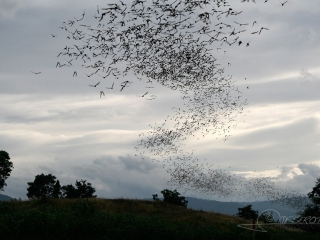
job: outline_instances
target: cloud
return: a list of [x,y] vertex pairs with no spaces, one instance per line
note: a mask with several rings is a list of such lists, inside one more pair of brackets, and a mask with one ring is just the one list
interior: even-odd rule
[[284,166],[282,167],[281,168],[281,172],[279,176],[278,177],[278,178],[283,179],[287,179],[290,177],[288,176],[290,172],[291,174],[291,172],[293,168],[293,167],[288,166]]
[[306,119],[301,119],[297,121],[290,123],[284,123],[277,125],[270,126],[256,130],[251,133],[247,134],[237,141],[237,144],[241,145],[248,144],[252,145],[259,144],[265,144],[269,143],[275,145],[282,144],[280,145],[285,145],[290,142],[303,142],[309,140],[311,136],[316,142],[319,133],[317,133],[318,120],[315,118],[308,118]]
[[96,196],[106,198],[116,198],[120,197],[133,198],[151,198],[152,192],[160,191],[168,187],[164,177],[168,177],[167,174],[159,164],[149,161],[149,158],[141,159],[129,155],[125,156],[119,156],[115,157],[110,155],[106,155],[95,159],[89,163],[78,162],[72,158],[67,161],[58,158],[54,161],[43,163],[32,163],[15,165],[11,176],[6,181],[8,185],[4,190],[4,194],[17,198],[21,197],[26,200],[27,186],[27,182],[33,182],[36,175],[41,174],[53,174],[59,180],[61,185],[71,184],[75,184],[76,180],[86,180],[92,184],[96,189]]
[[114,165],[118,165],[116,164],[120,165],[120,164],[114,157],[110,156],[105,156],[107,157],[101,157],[93,160],[93,164],[98,166],[105,167],[106,167],[111,164]]
[[310,192],[315,185],[316,180],[320,175],[320,169],[319,165],[312,163],[301,163],[294,167],[291,165],[282,167],[281,172],[278,176],[277,179],[278,179],[277,184],[283,188],[286,189],[293,189],[296,191],[306,195],[306,194]]
[[5,17],[12,18],[17,10],[23,7],[23,3],[21,1],[13,0],[0,0],[0,10],[1,14]]
[[93,160],[93,164],[99,166],[104,167],[112,165],[116,165],[121,166],[125,169],[131,171],[135,171],[147,173],[152,170],[153,170],[159,167],[159,165],[152,162],[150,158],[145,156],[140,159],[141,158],[130,156],[129,153],[126,157],[122,156],[119,156],[117,160],[113,157],[108,157],[100,158]]
[[300,78],[300,86],[301,86],[305,88],[314,88],[315,86],[319,87],[320,86],[320,82],[318,77],[315,76],[310,73],[309,73],[308,69],[302,69],[300,73],[299,80]]
[[70,171],[68,172],[76,176],[80,176],[84,179],[89,179],[93,186],[97,185],[99,188],[96,195],[103,197],[132,197],[136,198],[151,197],[151,195],[154,191],[158,191],[163,189],[167,186],[163,178],[166,174],[159,164],[151,162],[148,158],[140,159],[128,155],[126,156],[120,156],[116,157],[110,156],[104,156],[93,160],[91,164],[88,164],[70,167]]
[[320,173],[320,168],[319,166],[315,164],[310,164],[302,163],[298,165],[299,169],[301,170],[304,175],[308,175],[311,176],[316,179],[317,178],[320,176],[319,171]]
[[136,157],[132,157],[129,155],[126,156],[128,157],[119,157],[120,161],[124,164],[125,168],[126,169],[131,170],[135,170],[141,172],[148,172],[151,170],[155,169],[157,166],[150,161],[152,160],[148,157],[146,157],[142,159],[140,159]]
[[312,45],[318,40],[319,36],[319,34],[317,34],[317,32],[313,29],[309,29],[307,36],[307,40],[303,46],[307,46]]

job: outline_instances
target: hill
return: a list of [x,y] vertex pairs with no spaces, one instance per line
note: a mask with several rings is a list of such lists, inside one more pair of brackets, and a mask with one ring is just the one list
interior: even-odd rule
[[211,211],[225,214],[234,215],[238,212],[238,208],[240,208],[248,205],[252,205],[252,208],[260,213],[268,209],[272,209],[278,211],[281,215],[282,216],[296,216],[297,210],[293,209],[290,209],[278,203],[274,203],[270,201],[248,202],[223,202],[212,200],[207,200],[194,198],[190,197],[186,197],[186,200],[188,200],[188,208],[191,208],[195,210]]
[[[285,207],[280,204],[269,201],[247,202],[223,202],[219,201],[211,200],[200,199],[192,197],[184,197],[188,202],[187,208],[189,209],[206,211],[207,212],[214,212],[231,215],[238,213],[238,209],[248,205],[252,205],[252,208],[260,213],[268,209],[272,209],[278,211],[281,216],[297,216],[297,210]],[[153,201],[149,198],[145,200]],[[158,199],[163,200],[163,197]],[[277,220],[276,216],[275,217]]]
[[[50,240],[63,239],[91,240],[98,239],[166,239],[170,240],[177,239],[191,240],[196,239],[237,240],[261,239],[286,240],[319,239],[319,234],[307,232],[289,227],[283,227],[263,226],[268,232],[251,232],[252,221],[244,220],[233,216],[212,212],[198,211],[174,205],[161,201],[154,202],[136,199],[94,199],[44,199],[21,201],[7,201],[0,202],[0,233],[1,239],[46,239]],[[239,224],[248,224],[249,230],[238,226]]]
[[0,194],[0,201],[10,201],[12,198],[11,197],[6,195]]

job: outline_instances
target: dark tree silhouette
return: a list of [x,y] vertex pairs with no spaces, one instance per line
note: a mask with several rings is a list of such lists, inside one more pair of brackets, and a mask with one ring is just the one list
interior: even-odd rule
[[95,198],[96,196],[97,195],[93,195],[96,189],[91,186],[91,183],[86,183],[86,180],[82,180],[80,181],[76,181],[76,187],[75,187],[71,184],[64,186],[61,188],[63,193],[63,196],[66,198]]
[[54,186],[52,196],[54,198],[61,198],[62,196],[61,190],[61,186],[59,180],[57,180]]
[[34,182],[28,182],[29,187],[27,189],[27,197],[32,199],[35,198],[40,198],[44,199],[51,198],[59,198],[61,195],[60,188],[60,184],[58,180],[56,182],[56,177],[50,174],[46,175],[43,174],[35,176],[35,178]]
[[187,207],[188,201],[184,199],[186,198],[182,196],[178,196],[181,194],[176,190],[172,191],[167,189],[165,189],[160,192],[162,193],[164,198],[163,201],[166,202],[179,206]]
[[311,216],[316,217],[320,217],[320,178],[317,178],[316,182],[315,183],[315,187],[313,187],[312,191],[307,194],[308,197],[310,201],[307,205],[306,203],[305,209],[299,213],[301,217],[306,217]]
[[313,187],[312,191],[308,193],[308,197],[312,202],[312,203],[316,205],[320,205],[320,178],[317,178],[317,179],[315,183],[315,187]]
[[82,180],[82,178],[80,182],[76,181],[76,186],[80,196],[80,198],[87,198],[96,197],[96,195],[92,195],[95,193],[95,188],[92,187],[90,182],[86,183],[86,180]]
[[153,200],[154,201],[159,201],[158,194],[152,194]]
[[252,209],[252,205],[248,205],[242,208],[238,208],[238,213],[235,215],[237,216],[244,219],[257,219],[258,215],[258,211],[256,211]]
[[4,186],[8,186],[7,185],[5,182],[5,180],[9,177],[13,167],[13,164],[10,160],[9,162],[10,158],[9,155],[6,151],[2,150],[0,152],[0,190],[4,191],[3,190]]
[[71,184],[67,184],[69,185],[62,186],[61,190],[62,190],[63,197],[68,198],[79,198],[79,193],[77,189]]
[[305,205],[305,206],[304,210],[298,213],[300,217],[296,218],[295,221],[297,223],[305,223],[301,225],[298,226],[308,231],[320,232],[319,228],[315,227],[316,228],[309,227],[311,226],[307,223],[319,223],[318,219],[320,218],[320,178],[317,178],[315,183],[315,187],[313,187],[312,191],[307,194],[309,201],[309,203]]

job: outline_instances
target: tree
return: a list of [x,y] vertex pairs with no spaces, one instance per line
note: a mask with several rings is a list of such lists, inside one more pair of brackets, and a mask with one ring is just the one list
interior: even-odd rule
[[62,191],[63,197],[68,198],[79,198],[78,190],[71,184],[64,186],[61,187]]
[[9,162],[10,158],[9,155],[6,151],[2,150],[0,152],[0,191],[1,189],[3,192],[3,187],[8,185],[5,182],[5,180],[9,177],[13,167],[13,164],[10,160]]
[[61,190],[61,186],[59,180],[57,180],[54,186],[52,195],[54,199],[55,198],[61,198],[62,196]]
[[181,194],[175,190],[173,191],[166,189],[160,192],[162,193],[164,198],[163,201],[179,206],[182,206],[187,207],[188,201],[184,199],[186,198],[182,196],[178,196]]
[[152,194],[153,200],[154,201],[159,201],[158,194],[156,193],[154,194]]
[[317,181],[314,183],[316,184],[315,187],[313,187],[312,191],[307,194],[308,198],[311,200],[314,205],[319,205],[320,203],[320,178],[317,178]]
[[315,183],[315,187],[313,187],[312,191],[307,194],[307,195],[311,202],[312,203],[306,204],[305,208],[302,212],[298,212],[301,217],[306,217],[311,216],[316,217],[320,217],[320,178],[317,178],[317,179]]
[[86,180],[82,180],[82,178],[80,182],[76,181],[76,187],[75,187],[71,184],[64,186],[61,188],[63,192],[63,196],[66,198],[90,198],[95,197],[97,196],[92,194],[95,192],[95,187],[94,189],[91,185],[91,183],[86,183]]
[[[314,223],[314,222],[318,223],[317,220],[320,216],[320,178],[317,178],[315,183],[315,187],[313,187],[312,191],[307,194],[307,195],[309,199],[309,203],[305,205],[305,209],[304,210],[299,212],[300,217],[296,218],[295,222],[299,223],[303,219],[307,220],[306,221],[305,223]],[[319,232],[319,229],[306,227],[305,230],[310,231],[314,231]],[[302,225],[307,227],[307,224]]]
[[61,197],[61,193],[60,188],[61,190],[60,184],[58,180],[56,182],[56,177],[50,174],[46,175],[43,174],[35,176],[35,178],[34,182],[28,182],[29,187],[27,189],[28,192],[27,195],[28,198],[40,198],[44,199],[49,198],[57,198]]
[[251,208],[252,206],[253,205],[248,205],[242,208],[238,208],[238,213],[236,215],[241,218],[246,219],[256,219],[258,216],[258,211],[256,211]]
[[93,188],[89,182],[87,183],[86,184],[86,180],[82,180],[82,178],[80,182],[76,181],[76,184],[75,184],[78,190],[81,199],[82,198],[86,198],[95,197],[97,196],[92,194],[95,193],[95,188]]

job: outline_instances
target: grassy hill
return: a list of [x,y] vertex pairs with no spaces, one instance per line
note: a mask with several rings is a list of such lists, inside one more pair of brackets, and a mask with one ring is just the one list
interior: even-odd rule
[[[0,236],[4,239],[114,239],[234,239],[252,239],[253,236],[252,231],[238,227],[237,224],[250,224],[252,221],[247,221],[228,215],[211,212],[198,211],[173,205],[160,201],[154,202],[145,200],[121,199],[48,199],[45,203],[39,200],[23,201],[0,202]],[[319,235],[298,230],[267,228],[268,233],[255,232],[255,239],[319,239]]]

